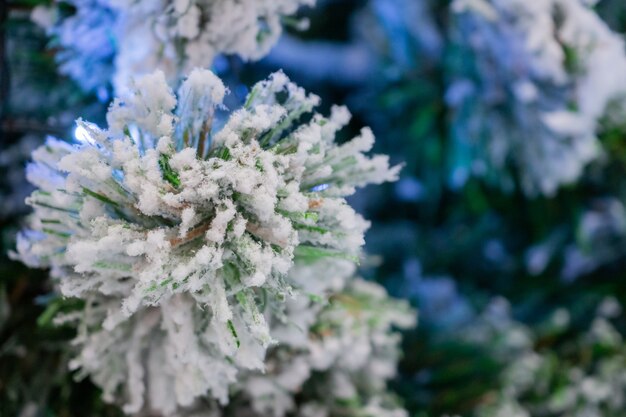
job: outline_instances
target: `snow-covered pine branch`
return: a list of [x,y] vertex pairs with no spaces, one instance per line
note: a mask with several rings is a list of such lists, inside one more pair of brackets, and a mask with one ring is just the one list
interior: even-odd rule
[[[257,60],[267,54],[282,32],[283,21],[290,18],[303,5],[313,6],[316,0],[71,0],[57,2],[50,8],[40,6],[33,11],[33,19],[47,30],[53,41],[52,45],[59,50],[57,57],[61,64],[60,70],[75,79],[86,89],[94,89],[112,82],[118,94],[126,89],[131,78],[161,69],[170,83],[175,84],[179,78],[196,67],[209,68],[217,54],[236,54],[246,60]],[[69,13],[68,4],[75,10]]]
[[524,191],[529,195],[554,195],[560,186],[573,183],[580,177],[586,165],[601,155],[601,148],[596,135],[599,123],[612,100],[624,99],[626,91],[621,75],[626,72],[626,52],[623,39],[606,25],[585,0],[456,0],[453,4],[454,18],[450,36],[460,57],[449,70],[452,82],[447,92],[447,101],[454,111],[453,128],[456,150],[452,163],[456,169],[452,180],[458,186],[470,175],[485,176],[509,191],[513,183],[511,175],[504,175],[513,167]]
[[161,71],[138,78],[126,96],[116,99],[107,113],[108,130],[78,120],[80,146],[51,138],[34,153],[26,174],[37,189],[27,200],[34,209],[27,230],[19,236],[17,257],[32,267],[49,267],[61,295],[83,300],[85,307],[66,318],[78,322],[77,355],[72,365],[101,386],[108,401],[124,399],[126,412],[135,413],[145,407],[144,396],[150,396],[150,406],[168,415],[204,396],[228,403],[230,387],[240,370],[263,370],[266,351],[277,339],[270,330],[271,321],[290,323],[289,300],[304,297],[323,305],[330,294],[343,290],[355,267],[368,223],[346,203],[345,197],[361,186],[397,179],[399,167],[389,168],[387,156],[366,157],[375,139],[367,127],[358,137],[342,144],[335,143],[335,135],[350,119],[348,110],[335,106],[328,118],[313,112],[320,99],[291,83],[283,73],[276,73],[253,87],[243,107],[216,122],[226,90],[221,80],[208,70],[193,70],[175,96]]

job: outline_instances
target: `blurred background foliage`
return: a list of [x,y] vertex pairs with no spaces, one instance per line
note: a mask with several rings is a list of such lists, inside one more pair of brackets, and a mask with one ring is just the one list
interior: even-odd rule
[[[247,86],[280,67],[296,82],[323,97],[323,103],[346,103],[355,116],[345,137],[369,124],[377,136],[376,151],[390,154],[393,162],[405,165],[398,183],[362,190],[351,201],[373,223],[366,239],[369,257],[361,274],[384,284],[394,296],[408,298],[420,311],[420,325],[404,337],[404,358],[392,387],[401,395],[411,416],[489,416],[489,408],[507,394],[507,371],[526,356],[541,355],[545,366],[532,368],[547,387],[522,390],[518,398],[536,416],[572,415],[556,407],[542,407],[543,401],[571,383],[572,368],[593,374],[605,358],[626,361],[624,343],[591,342],[587,334],[601,316],[620,336],[626,334],[626,318],[618,306],[608,313],[599,310],[608,304],[626,304],[626,120],[603,123],[599,136],[605,156],[590,164],[578,182],[560,188],[554,195],[529,197],[519,186],[519,179],[511,175],[516,186],[506,190],[483,178],[459,175],[453,160],[453,111],[445,101],[453,70],[469,63],[450,37],[453,21],[448,0],[318,0],[318,6],[300,13],[311,21],[306,32],[290,28],[267,58],[253,65],[228,56],[217,59],[214,70],[226,76],[235,97],[244,97]],[[7,258],[25,210],[22,200],[30,192],[22,174],[30,152],[48,134],[69,139],[73,133],[73,119],[80,117],[102,123],[111,90],[84,93],[73,81],[58,74],[54,58],[54,43],[28,19],[31,8],[46,1],[6,1],[0,4],[2,23],[0,89],[0,217],[2,240],[0,259],[0,416],[117,416],[121,412],[102,403],[95,388],[87,381],[76,381],[68,371],[65,347],[72,335],[71,329],[53,327],[46,317],[56,305],[50,297],[45,271],[30,271]],[[626,4],[620,0],[602,0],[594,7],[613,30],[626,33]],[[523,334],[523,343],[513,343]],[[622,415],[605,410],[604,415]]]

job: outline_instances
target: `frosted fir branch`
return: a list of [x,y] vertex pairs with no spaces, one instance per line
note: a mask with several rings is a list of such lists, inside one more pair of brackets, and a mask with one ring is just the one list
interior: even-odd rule
[[343,290],[333,295],[331,303],[324,305],[302,298],[290,304],[292,323],[275,325],[275,333],[280,334],[281,344],[269,351],[265,373],[247,372],[241,375],[232,390],[232,400],[228,406],[222,408],[215,402],[204,402],[181,411],[180,415],[189,417],[203,415],[219,416],[233,415],[287,417],[325,416],[402,417],[407,415],[393,395],[386,388],[387,381],[395,375],[397,361],[400,353],[398,328],[404,329],[415,325],[415,313],[405,302],[393,301],[379,285],[355,279]]
[[46,30],[51,39],[50,47],[58,50],[55,57],[59,63],[59,71],[71,77],[85,90],[95,90],[100,87],[107,85],[114,70],[113,61],[115,50],[115,40],[110,35],[116,23],[116,16],[114,10],[103,2],[96,0],[78,0],[69,3],[76,8],[76,13],[70,16],[65,16],[66,9],[62,9],[56,5],[51,8],[40,6],[34,8],[31,17],[34,22]]
[[[56,316],[55,322],[65,324],[77,322],[79,333],[73,344],[80,346],[80,354],[69,366],[80,370],[79,377],[89,375],[105,390],[105,400],[115,401],[119,384],[127,387],[129,400],[125,407],[126,412],[135,413],[137,404],[145,397],[151,408],[165,415],[188,416],[225,415],[274,416],[278,417],[324,415],[404,417],[406,413],[386,387],[387,381],[394,376],[400,353],[400,334],[396,331],[414,326],[416,314],[405,302],[391,300],[383,288],[356,278],[326,304],[302,297],[289,302],[289,322],[276,321],[272,328],[281,343],[269,351],[265,370],[240,372],[235,379],[234,368],[220,361],[212,361],[201,353],[201,347],[210,335],[202,335],[194,330],[193,316],[201,313],[201,307],[180,297],[166,304],[160,309],[145,309],[111,332],[99,326],[112,300],[87,300],[85,307]],[[230,391],[221,391],[230,398],[227,406],[210,397],[198,401],[201,378],[207,378],[206,384],[223,388],[219,378],[231,379]]]
[[[269,374],[249,374],[242,384],[244,398],[250,400],[254,415],[276,417],[318,415],[329,416],[336,415],[373,417],[378,416],[398,417],[406,416],[406,412],[400,408],[397,401],[386,389],[386,384],[395,374],[400,352],[399,346],[400,336],[393,328],[407,329],[415,325],[416,313],[404,302],[391,300],[382,287],[356,278],[345,290],[334,295],[328,305],[322,308],[309,325],[308,340],[302,340],[302,334],[295,326],[282,326],[276,330],[282,335],[282,343],[270,352],[268,362]],[[304,308],[292,306],[294,310],[308,313],[311,309]],[[294,398],[298,392],[301,400],[297,407]]]
[[[531,326],[518,321],[512,316],[511,307],[506,299],[494,298],[484,311],[463,325],[443,330],[437,337],[443,342],[478,347],[484,360],[487,358],[502,367],[493,388],[486,389],[476,400],[474,408],[470,413],[479,417],[513,417],[599,416],[616,417],[623,414],[626,384],[623,374],[623,367],[626,360],[623,337],[614,324],[621,321],[623,314],[622,307],[614,297],[606,297],[596,307],[595,314],[575,309],[558,308],[539,322]],[[438,370],[434,368],[429,370],[436,380]],[[583,331],[579,331],[580,322],[586,323]]]
[[[211,67],[214,57],[220,54],[236,54],[246,60],[257,60],[266,55],[282,33],[283,21],[296,13],[301,6],[313,6],[316,0],[177,0],[173,2],[162,0],[72,0],[68,2],[57,1],[51,8],[37,7],[33,12],[32,19],[46,29],[53,40],[53,46],[60,49],[57,57],[61,64],[61,71],[75,79],[86,89],[93,89],[107,85],[112,80],[117,93],[124,91],[133,77],[148,73],[158,68],[164,71],[169,82],[174,84],[195,67]],[[68,3],[77,10],[69,16],[59,4]]]
[[[148,376],[132,360],[156,342],[151,328],[165,330],[157,363],[167,362],[175,379],[171,398],[149,405],[169,414],[207,394],[223,403],[228,402],[228,389],[240,369],[264,370],[265,350],[276,342],[268,324],[275,318],[287,322],[290,318],[284,302],[299,295],[324,301],[330,292],[342,289],[352,270],[346,266],[358,260],[368,224],[344,200],[356,187],[396,179],[399,167],[389,168],[386,156],[366,157],[374,142],[370,130],[339,146],[334,136],[351,118],[346,108],[335,107],[328,118],[312,112],[320,99],[294,85],[280,72],[253,87],[244,107],[231,113],[218,129],[213,121],[227,91],[219,78],[207,70],[194,70],[174,95],[161,71],[138,78],[129,93],[115,100],[107,113],[108,130],[81,120],[77,121],[83,143],[76,146],[51,138],[33,153],[33,163],[28,166],[27,177],[36,189],[27,201],[34,209],[29,230],[19,235],[16,257],[32,267],[49,267],[62,295],[88,301],[77,344],[79,353],[73,364],[102,387],[108,400],[116,399],[120,389],[125,392],[127,413],[139,412],[145,405],[142,381]],[[107,359],[108,354],[122,356],[127,355],[128,376],[115,364],[122,359]],[[292,273],[294,262],[301,276],[311,277],[307,283]]]
[[[514,186],[513,177],[518,177],[521,188],[528,195],[554,195],[562,185],[574,183],[582,174],[585,167],[603,153],[597,138],[598,124],[612,101],[624,99],[625,90],[619,74],[626,72],[626,53],[622,37],[611,31],[585,0],[500,1],[496,0],[456,0],[452,6],[454,18],[450,36],[459,55],[458,64],[451,68],[452,80],[445,97],[454,111],[453,130],[456,148],[452,163],[454,167],[452,182],[459,187],[469,175],[485,176],[508,191]],[[511,167],[515,175],[509,175]]]
[[[565,346],[555,349],[536,347],[516,354],[515,360],[510,362],[503,374],[500,389],[492,399],[477,409],[477,415],[481,417],[512,416],[520,417],[539,416],[545,417],[563,415],[576,417],[591,416],[604,416],[611,417],[623,414],[626,389],[626,382],[622,372],[626,359],[622,337],[612,323],[621,313],[621,307],[614,298],[606,298],[598,306],[596,315],[587,329],[575,340],[568,339]],[[561,309],[556,311],[543,327],[543,333],[549,332],[545,338],[554,339],[570,331],[570,316],[567,310]],[[539,345],[538,340],[541,336],[541,331],[530,338],[535,345]]]

